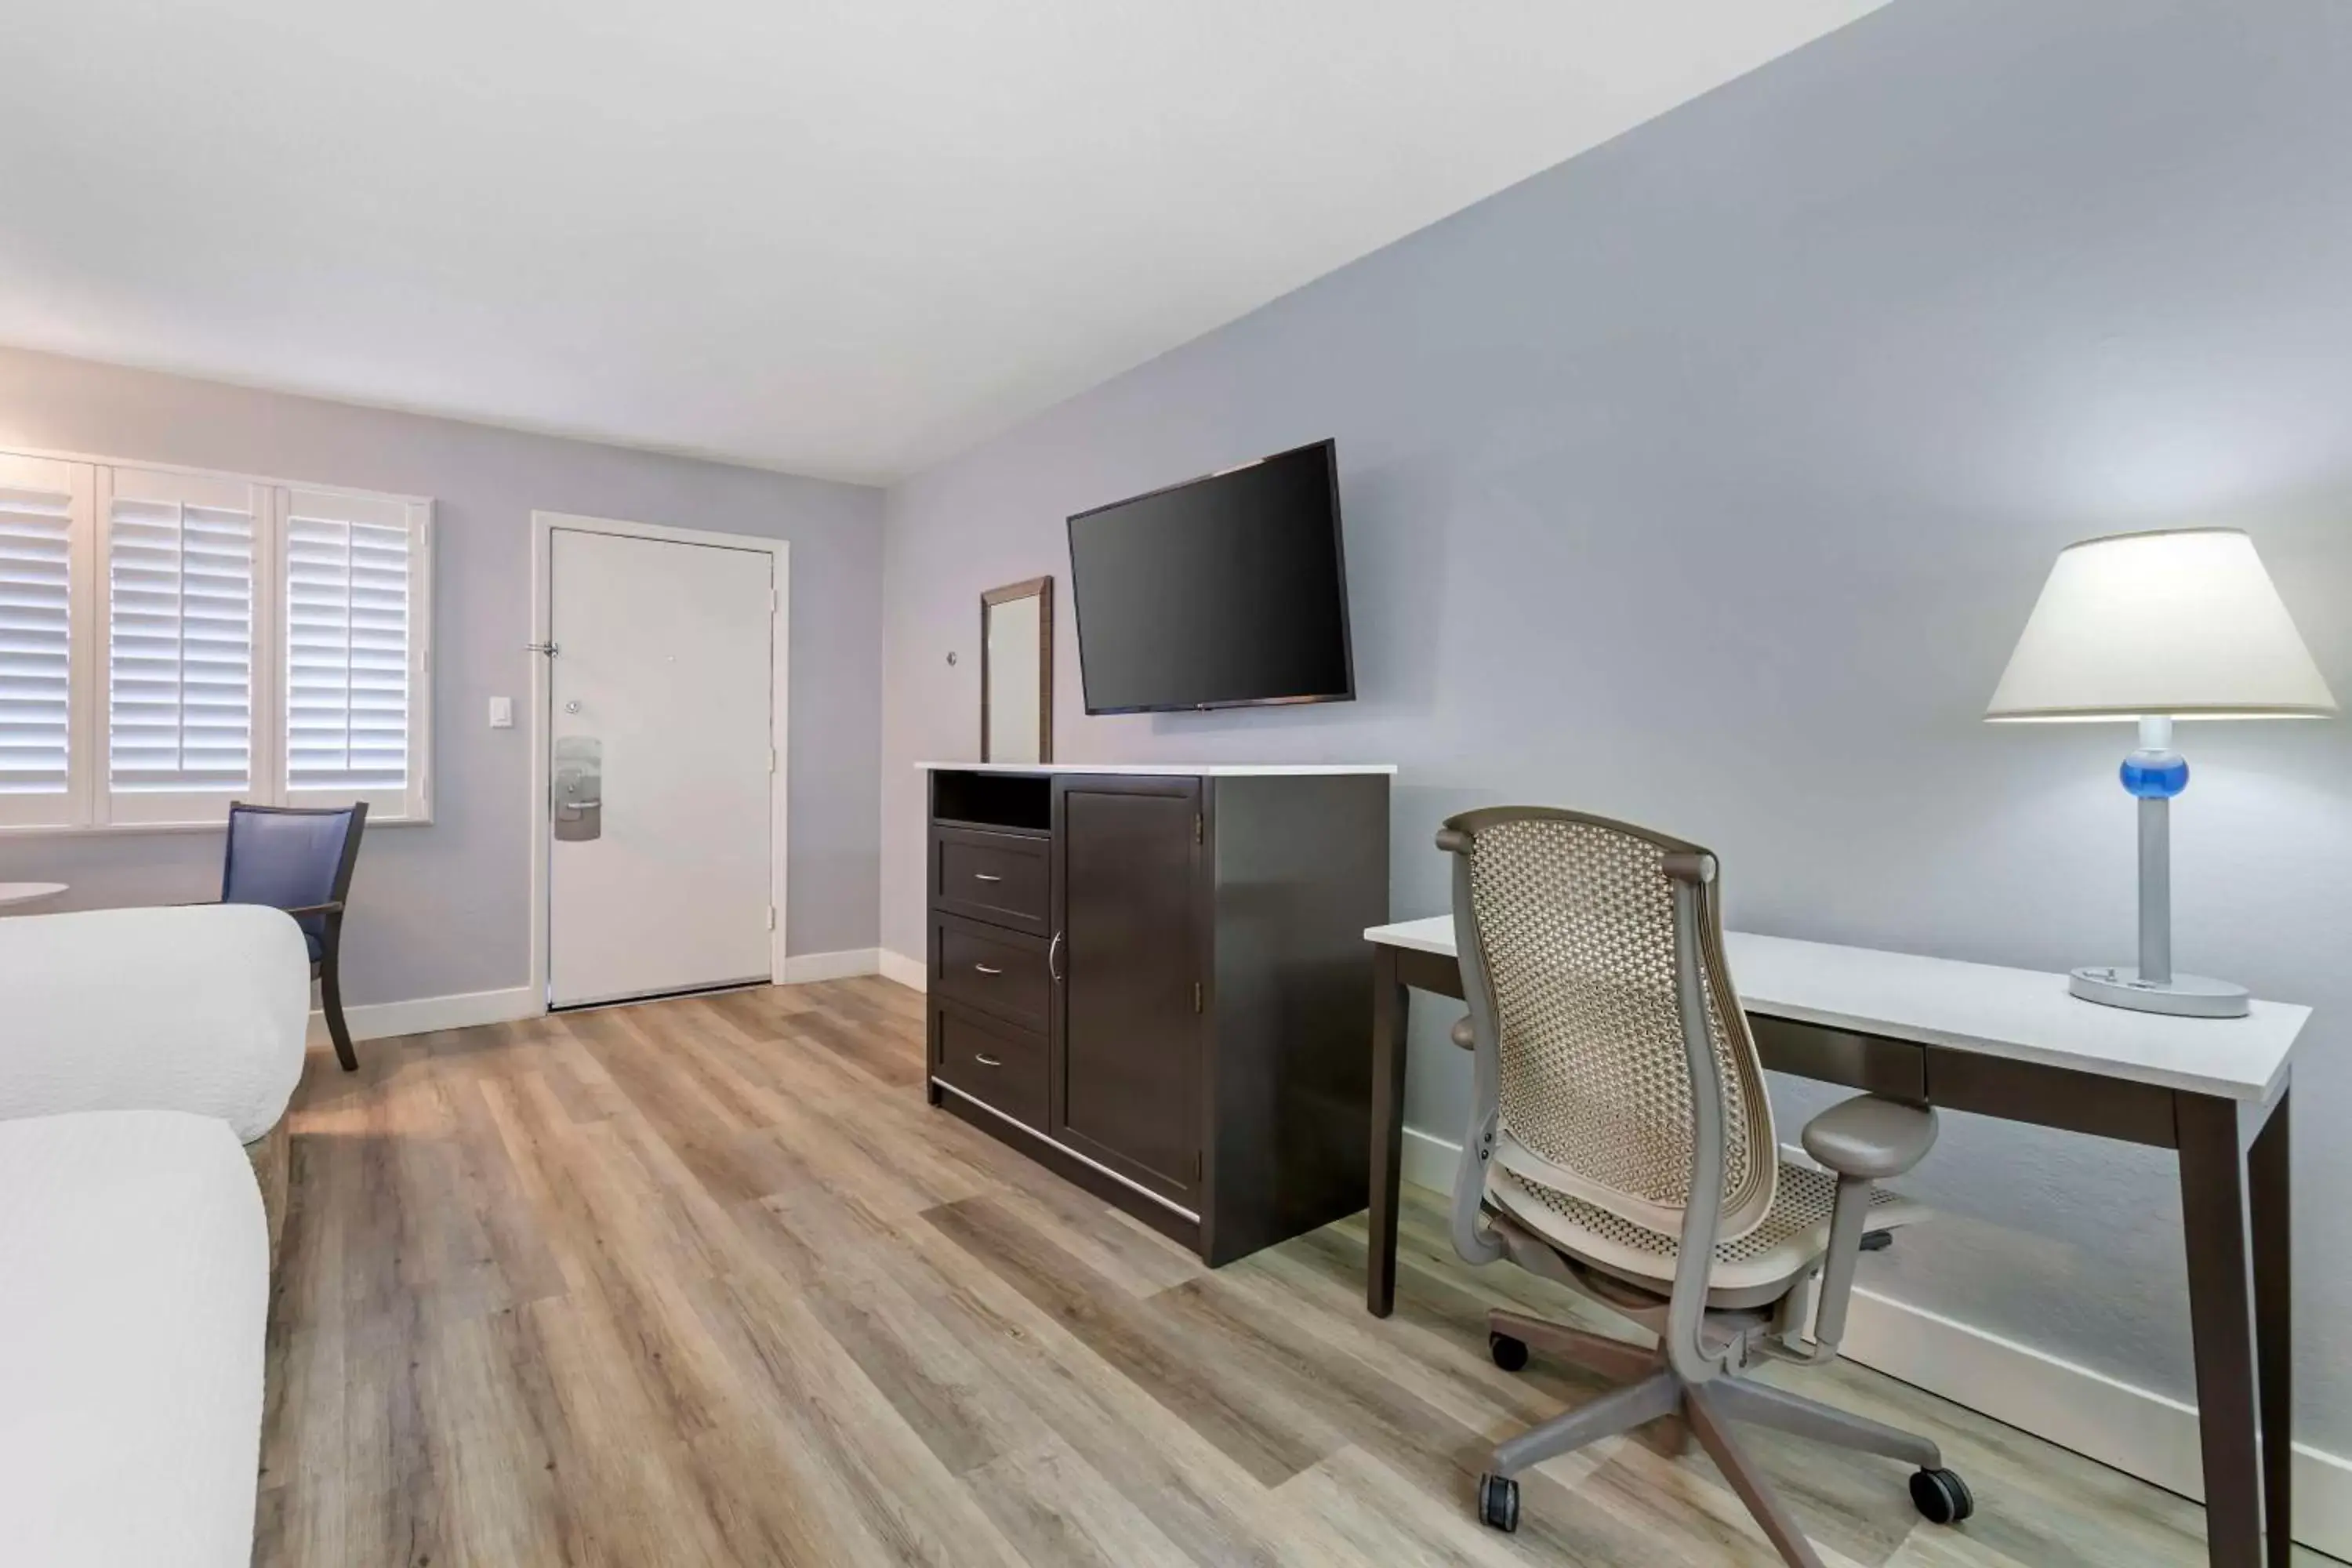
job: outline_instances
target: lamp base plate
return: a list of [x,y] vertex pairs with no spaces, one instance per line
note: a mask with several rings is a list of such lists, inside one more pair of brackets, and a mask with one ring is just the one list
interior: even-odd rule
[[2097,966],[2074,969],[2070,977],[2070,994],[2078,998],[2106,1005],[2145,1012],[2191,1017],[2225,1018],[2245,1016],[2249,1011],[2249,994],[2244,987],[2213,978],[2177,973],[2166,984],[2143,983],[2133,966]]

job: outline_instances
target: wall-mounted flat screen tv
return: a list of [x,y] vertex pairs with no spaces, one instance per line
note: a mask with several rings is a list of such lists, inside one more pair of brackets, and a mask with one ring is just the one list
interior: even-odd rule
[[1334,444],[1327,440],[1073,516],[1068,521],[1072,585],[1086,710],[1090,715],[1352,700],[1355,695]]

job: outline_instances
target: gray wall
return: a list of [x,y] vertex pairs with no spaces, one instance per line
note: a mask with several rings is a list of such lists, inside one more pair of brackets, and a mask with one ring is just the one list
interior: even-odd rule
[[[990,584],[1066,569],[1065,514],[1297,442],[1339,438],[1361,701],[1216,716],[1084,718],[1067,595],[1061,596],[1055,746],[1064,760],[1393,760],[1395,914],[1437,913],[1447,897],[1431,833],[1450,811],[1507,799],[1570,804],[1660,825],[1722,853],[1732,920],[1748,929],[2045,968],[2128,955],[2133,934],[2133,814],[2114,773],[2132,738],[2124,727],[1986,727],[1978,719],[2054,552],[2083,535],[2198,521],[2248,526],[2338,695],[2352,697],[2352,16],[2340,0],[1906,0],[1686,107],[1383,250],[893,489],[886,541],[883,940],[907,954],[922,951],[919,757],[976,754],[976,595]],[[1877,1288],[2145,1386],[2190,1394],[2177,1188],[2162,1154],[1954,1116],[1917,1184],[1950,1218],[1873,1265]],[[2197,779],[2175,815],[2181,962],[2318,1007],[2297,1084],[2306,1130],[2352,1119],[2350,725],[2199,725],[2183,731]],[[2297,1140],[2300,1435],[2352,1452],[2352,1354],[2326,1326],[2352,1314],[2352,1142],[2308,1133]],[[1409,1120],[1458,1140],[1467,1082],[1435,1005],[1421,1008]],[[1821,1097],[1779,1084],[1787,1118]]]
[[[876,942],[880,491],[0,350],[0,447],[74,451],[431,496],[436,501],[435,823],[370,831],[345,938],[347,1000],[354,1005],[520,986],[529,982],[530,730],[489,731],[486,700],[505,693],[525,709],[530,689],[530,516],[534,508],[791,540],[788,952],[868,948]],[[210,833],[0,838],[0,879],[56,879],[72,884],[65,908],[199,899],[217,894],[222,835]]]

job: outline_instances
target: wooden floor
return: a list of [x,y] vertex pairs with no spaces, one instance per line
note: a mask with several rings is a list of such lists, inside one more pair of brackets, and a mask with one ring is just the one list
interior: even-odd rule
[[[1397,1316],[1382,1322],[1363,1312],[1361,1216],[1216,1271],[922,1101],[919,997],[884,981],[863,980],[680,1000],[362,1045],[357,1076],[316,1055],[294,1105],[290,1210],[274,1308],[257,1563],[326,1568],[675,1564],[1340,1563],[1777,1564],[1705,1458],[1671,1459],[1637,1439],[1556,1461],[1525,1481],[1522,1532],[1492,1534],[1470,1518],[1469,1481],[1492,1441],[1595,1394],[1595,1380],[1544,1363],[1512,1377],[1486,1360],[1482,1312],[1501,1301],[1575,1316],[1568,1298],[1506,1266],[1475,1272],[1454,1260],[1432,1201],[1409,1205]],[[1748,1432],[1832,1568],[2154,1568],[2202,1562],[2200,1510],[2179,1500],[1863,1370],[1791,1373],[1817,1394],[1935,1434],[1978,1491],[1979,1516],[1958,1531],[1917,1523],[1900,1467]]]

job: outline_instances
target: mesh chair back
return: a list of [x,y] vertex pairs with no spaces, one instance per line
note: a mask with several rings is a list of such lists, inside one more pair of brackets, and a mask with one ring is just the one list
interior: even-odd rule
[[[342,808],[311,809],[261,807],[237,803],[230,808],[221,902],[267,905],[289,910],[342,901],[347,897],[366,812],[364,802]],[[297,915],[315,960],[320,958],[326,937],[326,915]]]
[[[1469,911],[1476,940],[1462,946],[1482,972],[1499,1042],[1499,1163],[1651,1230],[1678,1236],[1693,1180],[1691,1081],[1676,978],[1673,882],[1662,867],[1666,855],[1704,855],[1697,847],[1607,819],[1538,807],[1472,812],[1447,824],[1469,837]],[[1726,1144],[1719,1240],[1734,1240],[1759,1225],[1772,1204],[1779,1154],[1759,1060],[1723,959],[1718,910],[1709,883],[1699,888],[1701,986],[1722,1088]],[[1465,962],[1465,982],[1481,983]]]

